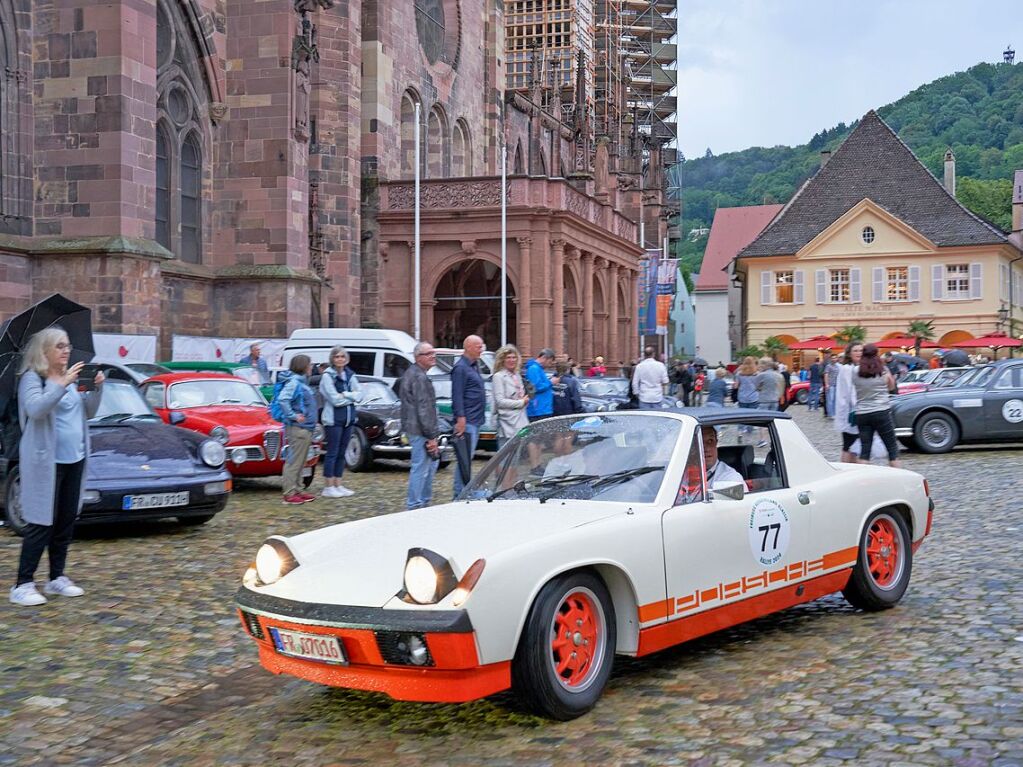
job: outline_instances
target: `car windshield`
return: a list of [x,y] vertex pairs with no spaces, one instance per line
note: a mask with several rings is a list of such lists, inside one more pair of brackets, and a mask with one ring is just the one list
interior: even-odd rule
[[960,388],[978,386],[976,387],[984,386],[992,376],[994,371],[994,367],[989,367],[968,368],[959,376],[950,380],[943,380],[938,382],[939,388]]
[[600,379],[580,379],[579,383],[582,393],[592,396],[601,397],[627,397],[629,394],[629,383],[628,379],[614,379],[602,378]]
[[207,379],[177,383],[171,386],[168,400],[170,409],[180,409],[216,405],[265,406],[266,402],[261,393],[250,383],[229,379]]
[[398,398],[390,387],[378,381],[360,381],[359,383],[363,396],[363,403],[374,405],[389,405],[398,402]]
[[169,369],[154,363],[126,363],[125,367],[146,376],[153,376],[171,372]]
[[933,379],[937,371],[933,370],[918,370],[916,371],[911,371],[905,374],[899,383],[918,383],[927,382]]
[[251,384],[258,386],[262,385],[263,381],[260,371],[250,366],[249,366],[232,369],[231,374],[247,381]]
[[125,421],[131,419],[143,420],[150,419],[160,420],[143,398],[140,391],[131,383],[109,380],[103,386],[103,394],[101,398],[99,407],[91,422],[112,422]]
[[592,500],[649,503],[656,498],[681,432],[681,422],[672,418],[649,415],[594,414],[590,416],[559,418],[540,421],[523,428],[463,491],[462,499],[538,499],[542,502],[552,499]]

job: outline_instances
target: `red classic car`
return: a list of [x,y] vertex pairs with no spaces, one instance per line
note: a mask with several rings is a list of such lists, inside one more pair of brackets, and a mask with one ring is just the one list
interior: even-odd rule
[[[279,475],[283,470],[286,448],[283,425],[271,418],[266,401],[258,389],[245,380],[227,374],[186,372],[157,375],[146,380],[141,386],[145,399],[165,422],[205,434],[224,445],[227,455],[227,467],[234,476],[255,477]],[[308,454],[303,474],[306,487],[311,484],[322,443],[322,436],[317,432]]]

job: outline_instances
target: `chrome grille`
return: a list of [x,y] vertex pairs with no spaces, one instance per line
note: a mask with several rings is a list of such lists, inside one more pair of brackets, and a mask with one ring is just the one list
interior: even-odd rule
[[268,460],[276,460],[279,456],[281,445],[281,432],[277,430],[270,430],[264,433],[263,443]]
[[246,461],[259,461],[263,460],[263,450],[257,446],[246,446],[244,448],[246,452]]

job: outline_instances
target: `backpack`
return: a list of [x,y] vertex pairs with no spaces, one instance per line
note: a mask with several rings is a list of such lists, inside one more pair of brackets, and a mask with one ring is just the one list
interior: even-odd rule
[[271,418],[278,422],[285,423],[286,418],[280,403],[280,395],[282,390],[290,377],[278,375],[277,381],[275,383],[269,408]]

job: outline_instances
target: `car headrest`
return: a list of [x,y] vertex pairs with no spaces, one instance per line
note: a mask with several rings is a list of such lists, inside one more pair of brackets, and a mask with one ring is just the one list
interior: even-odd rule
[[747,476],[748,467],[754,463],[754,450],[752,445],[733,445],[731,446],[723,446],[718,448],[718,458],[736,470],[744,476]]

